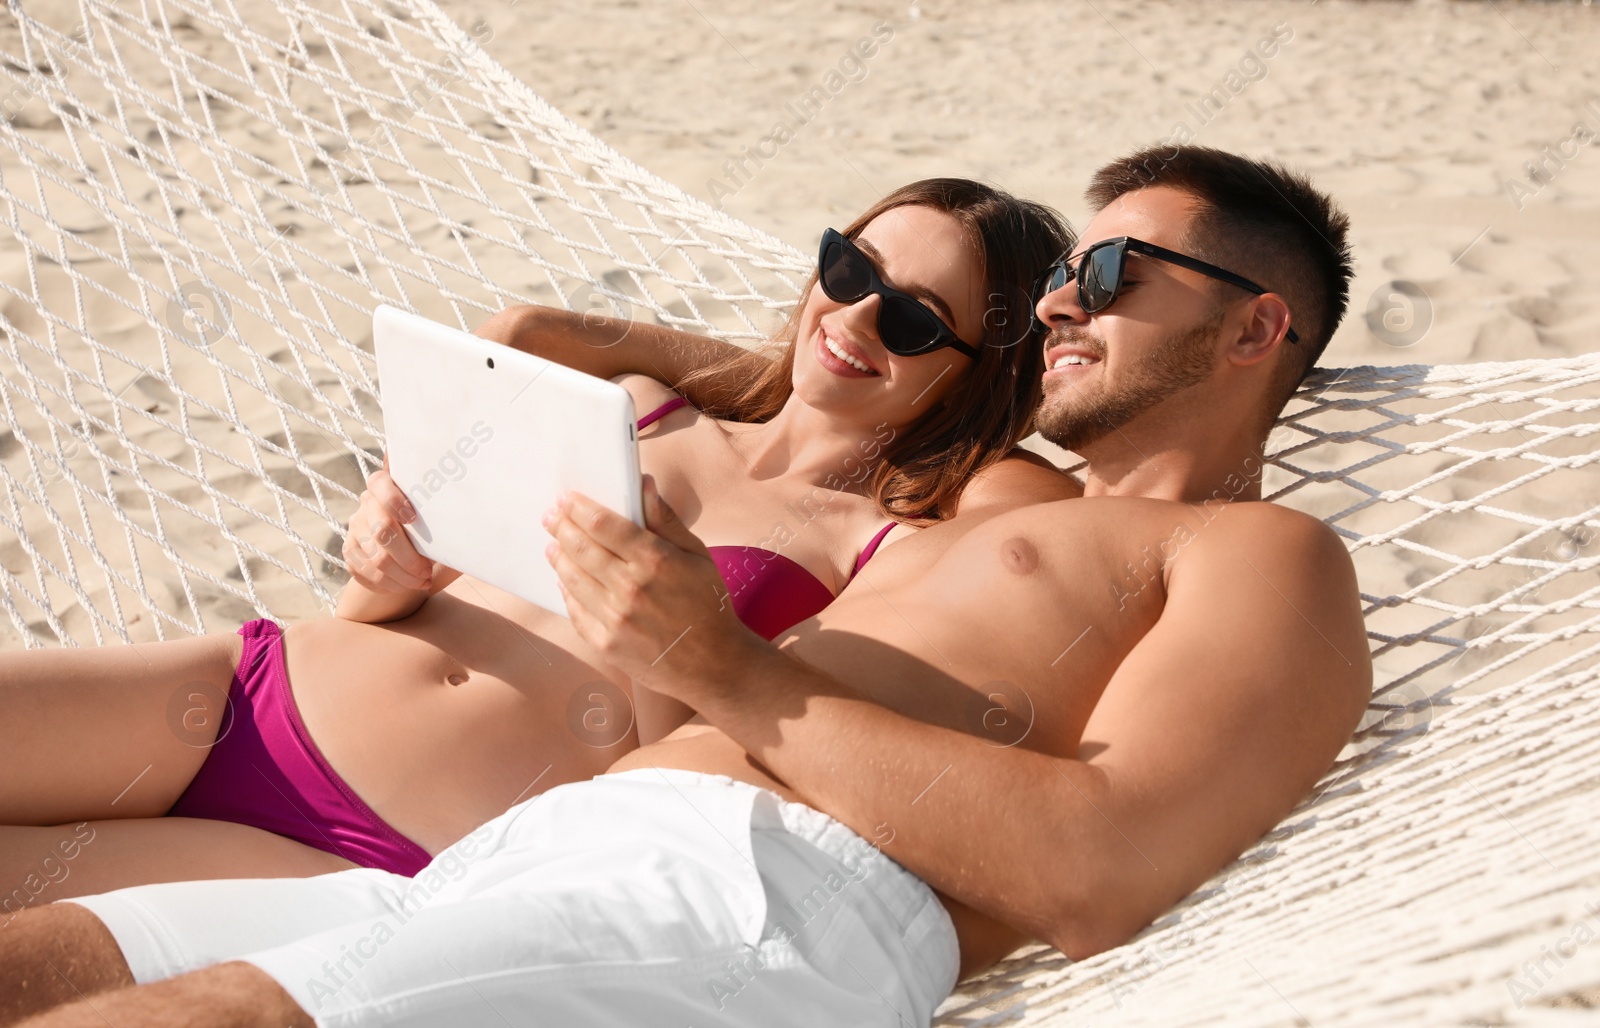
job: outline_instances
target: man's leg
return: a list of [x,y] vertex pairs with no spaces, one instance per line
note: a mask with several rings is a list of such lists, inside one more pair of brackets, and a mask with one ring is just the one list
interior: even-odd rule
[[145,1028],[314,1028],[314,1021],[263,971],[247,963],[230,962],[155,983],[119,989],[67,1004],[18,1024],[17,1028]]
[[261,1025],[267,1028],[312,1024],[286,992],[255,967],[240,964],[240,958],[264,947],[281,946],[336,925],[386,915],[412,880],[368,869],[357,869],[306,879],[222,880],[151,885],[22,910],[0,928],[0,1028],[9,1028],[47,1010],[40,1025],[87,1023],[106,1028],[105,1010],[118,1010],[117,1028],[145,1025],[181,1025],[187,1008],[217,1024]]
[[26,1017],[72,1001],[132,985],[134,980],[115,940],[102,922],[85,908],[71,904],[55,904],[20,911],[0,932],[0,1026],[10,1026]]

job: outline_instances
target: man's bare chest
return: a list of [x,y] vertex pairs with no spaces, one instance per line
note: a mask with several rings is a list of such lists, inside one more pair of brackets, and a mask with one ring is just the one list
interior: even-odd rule
[[934,526],[888,549],[826,612],[799,630],[795,653],[903,713],[1010,745],[1024,740],[1049,752],[1070,753],[1100,694],[1126,656],[1158,620],[1165,601],[1165,566],[1177,558],[1198,524],[1191,507],[1162,501],[1100,499],[1064,501],[1005,513],[976,524]]

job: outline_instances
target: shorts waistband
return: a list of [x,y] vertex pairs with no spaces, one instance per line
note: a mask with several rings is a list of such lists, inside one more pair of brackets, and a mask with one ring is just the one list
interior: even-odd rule
[[[865,867],[870,890],[898,925],[907,943],[917,952],[929,934],[943,934],[954,940],[954,927],[945,908],[929,885],[840,821],[815,808],[786,799],[771,791],[725,775],[672,768],[638,768],[599,777],[671,785],[678,788],[726,788],[756,792],[751,815],[751,831],[775,831],[790,834],[845,864]],[[952,940],[948,952],[932,959],[935,965],[928,968],[931,980],[947,994],[955,983],[958,957]]]
[[725,775],[674,768],[650,767],[596,776],[605,780],[626,779],[655,784],[668,784],[679,787],[721,787],[757,793],[750,826],[754,829],[781,830],[803,839],[817,848],[839,859],[859,859],[867,853],[887,861],[903,874],[912,877],[923,890],[926,885],[849,827],[822,811],[804,804],[788,800],[772,791]]

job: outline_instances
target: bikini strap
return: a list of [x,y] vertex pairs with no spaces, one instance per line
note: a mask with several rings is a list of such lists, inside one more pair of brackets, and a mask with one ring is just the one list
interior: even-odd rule
[[637,430],[642,430],[668,414],[680,408],[688,405],[688,400],[680,396],[670,400],[640,418],[637,423]]
[[850,576],[852,580],[872,557],[882,541],[891,530],[897,526],[898,522],[890,522],[881,529],[873,538],[859,556]]

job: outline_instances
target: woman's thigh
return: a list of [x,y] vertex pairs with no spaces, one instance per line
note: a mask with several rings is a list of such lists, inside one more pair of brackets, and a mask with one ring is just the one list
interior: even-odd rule
[[215,737],[243,641],[231,634],[144,644],[0,653],[0,824],[47,825],[98,819],[159,816],[171,807],[195,775]]
[[164,817],[85,822],[51,827],[0,827],[0,926],[23,907],[145,884],[237,878],[302,878],[353,868],[348,860],[257,828],[233,823],[186,818]]

